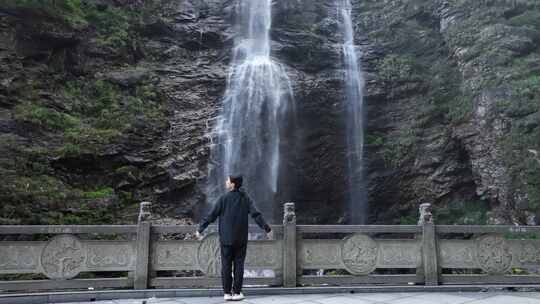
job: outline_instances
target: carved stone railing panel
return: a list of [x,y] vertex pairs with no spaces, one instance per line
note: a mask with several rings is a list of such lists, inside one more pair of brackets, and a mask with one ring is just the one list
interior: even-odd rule
[[[221,260],[219,239],[216,233],[208,234],[202,241],[160,241],[155,243],[153,247],[153,253],[154,257],[152,267],[153,270],[199,270],[209,277],[219,277],[221,273]],[[250,241],[248,245],[245,264],[245,268],[255,270],[278,269],[282,268],[283,260],[282,252],[283,248],[282,241]]]
[[119,271],[134,270],[135,268],[136,257],[135,250],[135,243],[128,241],[84,241],[87,252],[86,267],[85,271]]
[[152,254],[153,256],[152,269],[157,270],[199,270],[197,258],[197,254],[200,243],[201,242],[185,240],[187,241],[158,241],[153,244]]
[[363,234],[354,234],[344,238],[341,248],[341,253],[342,261],[345,267],[351,274],[358,275],[366,275],[375,270],[379,251],[378,243],[368,236]]
[[21,273],[41,273],[42,271],[40,261],[41,253],[47,242],[9,242],[0,242],[0,274]]
[[245,268],[250,269],[256,270],[269,269],[278,269],[282,267],[283,259],[282,250],[282,241],[254,241],[248,243],[245,265]]
[[[153,246],[153,255],[152,270],[199,270],[204,271],[203,267],[199,266],[198,255],[201,242],[197,241],[158,241]],[[245,265],[246,269],[277,269],[282,267],[282,241],[254,241],[248,243]],[[206,253],[200,256],[205,259],[210,258]],[[201,261],[202,265],[205,266],[207,262]],[[205,245],[204,249],[210,245]],[[219,255],[216,259],[220,260]]]
[[421,253],[421,244],[416,240],[377,240],[379,248],[379,252],[376,265],[377,268],[416,268],[420,266],[422,262]]
[[487,273],[492,274],[502,274],[509,273],[512,267],[523,267],[540,266],[540,240],[506,240],[503,236],[494,234],[486,234],[471,240],[439,240],[439,252],[442,268],[481,269]]
[[341,250],[342,240],[328,239],[323,239],[319,240],[313,239],[305,239],[300,242],[299,251],[300,258],[299,256],[300,267],[304,269],[343,269],[344,267],[341,257]]
[[0,242],[0,273],[4,274],[13,273],[43,273],[51,279],[71,279],[81,272],[90,271],[128,271],[134,269],[135,262],[134,243],[127,241],[91,241],[81,240],[72,235],[59,235],[46,242]]
[[512,265],[513,258],[509,243],[505,240],[503,236],[494,234],[488,234],[477,237],[474,241],[476,252],[476,260],[481,269],[487,273],[492,274],[503,274],[509,271]]
[[471,240],[439,240],[439,252],[442,268],[457,268],[468,269],[475,268],[480,269],[489,274],[503,274],[508,273],[512,266],[515,259],[510,243],[503,236],[495,234],[485,234],[477,237]]
[[[293,204],[286,204],[285,209],[284,225],[272,227],[282,238],[278,240],[257,240],[248,242],[246,269],[255,270],[274,270],[275,277],[256,282],[275,283],[287,287],[294,287],[303,282],[322,284],[330,282],[346,285],[351,284],[408,283],[416,280],[426,285],[436,285],[440,283],[485,284],[521,283],[533,284],[538,282],[540,266],[540,240],[505,239],[506,234],[525,237],[534,232],[540,232],[540,226],[529,227],[499,226],[435,226],[424,203],[420,226],[378,226],[356,225],[296,226]],[[145,203],[138,226],[103,225],[57,226],[0,226],[0,235],[19,234],[56,234],[48,242],[8,241],[0,242],[0,274],[42,273],[52,280],[39,280],[40,289],[60,289],[75,286],[86,288],[87,280],[66,280],[74,278],[81,272],[100,271],[131,271],[129,278],[117,278],[125,281],[102,286],[142,289],[149,288],[148,280],[175,281],[178,286],[209,286],[219,281],[221,261],[218,235],[213,232],[201,241],[190,240],[158,241],[151,234],[194,232],[195,227],[161,226],[154,227],[149,220],[151,206]],[[157,278],[152,276],[160,270],[201,270],[207,277],[191,278]],[[137,238],[128,237],[134,241],[82,240],[77,235],[96,234],[136,234]],[[319,277],[313,276],[302,276],[302,269],[346,269],[353,275]],[[413,275],[377,275],[372,272],[378,268],[396,269],[409,268],[422,270]],[[439,268],[470,269],[481,269],[484,273],[476,275],[442,274]],[[317,233],[349,236],[342,239],[303,239]],[[440,238],[449,234],[476,235],[472,240]],[[369,236],[390,233],[398,236],[393,239],[375,239]],[[25,283],[21,281],[4,282],[7,290]],[[517,275],[516,268],[525,269]],[[405,239],[398,237],[406,234],[410,237]]]
[[84,244],[74,235],[62,234],[54,237],[49,240],[41,252],[41,264],[44,274],[51,279],[69,279],[74,277],[83,270],[87,256]]
[[[417,268],[421,263],[421,253],[420,243],[415,240],[388,240],[365,238],[358,238],[363,234],[355,234],[356,238],[347,238],[343,240],[335,239],[305,239],[300,242],[300,266],[304,269],[348,269],[352,273],[359,274],[377,268]],[[355,268],[354,263],[346,265],[342,253],[344,247],[348,250],[348,257],[358,259],[358,265],[363,265]]]
[[540,240],[507,240],[511,251],[513,255],[512,264],[515,267],[535,267],[540,268]]
[[208,277],[216,277],[220,276],[221,270],[221,264],[220,245],[219,238],[217,233],[213,233],[206,236],[200,243],[198,247],[197,254],[197,259],[200,270]]
[[479,268],[479,267],[476,261],[476,255],[475,242],[468,240],[447,240],[443,239],[438,242],[439,250],[440,266],[443,268],[457,268],[466,269]]

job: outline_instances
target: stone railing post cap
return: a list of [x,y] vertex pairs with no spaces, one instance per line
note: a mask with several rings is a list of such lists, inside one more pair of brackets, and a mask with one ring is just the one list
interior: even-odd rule
[[283,208],[286,213],[288,212],[291,213],[291,212],[294,213],[295,211],[295,204],[292,202],[286,202],[288,203],[284,203]]
[[151,202],[141,202],[140,205],[138,219],[139,223],[141,221],[147,221],[151,215]]

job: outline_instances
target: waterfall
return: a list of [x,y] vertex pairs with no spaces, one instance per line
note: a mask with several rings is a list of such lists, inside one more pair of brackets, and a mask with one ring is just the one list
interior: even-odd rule
[[346,110],[347,162],[349,189],[349,212],[351,224],[365,224],[367,216],[367,196],[365,188],[363,153],[364,133],[364,119],[363,98],[364,80],[362,72],[359,66],[358,57],[360,52],[354,42],[354,36],[351,13],[352,13],[352,6],[350,0],[338,0],[338,12],[341,22],[341,28],[343,36],[343,57],[345,69]]
[[243,174],[244,182],[250,194],[268,220],[272,222],[274,197],[277,192],[280,166],[280,148],[283,132],[287,119],[287,113],[292,109],[293,97],[291,83],[282,66],[271,57],[270,47],[271,9],[271,0],[239,0],[237,8],[238,21],[237,28],[239,34],[236,39],[222,108],[213,132],[214,141],[210,151],[208,186],[206,191],[208,202],[213,203],[218,196],[223,193],[225,179],[230,174]]

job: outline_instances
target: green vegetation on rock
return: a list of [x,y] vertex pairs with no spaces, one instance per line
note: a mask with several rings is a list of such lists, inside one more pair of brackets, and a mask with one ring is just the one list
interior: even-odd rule
[[[153,10],[159,9],[158,0],[140,3],[122,3],[109,1],[60,0],[8,0],[0,2],[0,9],[6,18],[2,20],[2,35],[17,42],[17,48],[2,52],[2,69],[9,81],[0,85],[0,97],[8,102],[1,107],[9,114],[0,118],[18,131],[0,135],[0,201],[0,224],[99,224],[121,222],[127,213],[131,214],[140,199],[139,192],[130,188],[146,172],[144,168],[134,168],[123,176],[120,167],[130,168],[118,154],[128,150],[134,154],[133,143],[150,146],[167,125],[165,100],[146,69],[137,52],[141,38],[139,34],[143,16],[154,16]],[[124,178],[133,184],[117,186]],[[129,73],[136,69],[135,77]]]
[[384,137],[380,135],[377,135],[367,134],[365,138],[365,144],[370,145],[378,146],[382,146],[384,143]]
[[87,22],[94,25],[98,30],[97,42],[102,45],[117,48],[123,48],[129,46],[129,43],[135,39],[135,33],[130,31],[130,29],[134,23],[138,24],[140,16],[137,11],[127,11],[124,9],[112,7],[106,7],[108,8],[103,10],[93,9],[86,12],[85,17]]
[[399,223],[397,224],[402,225],[417,225],[418,221],[418,215],[416,214],[414,215],[407,215],[400,217]]
[[114,194],[114,190],[112,188],[108,187],[106,188],[100,189],[93,191],[85,192],[83,193],[83,197],[86,199],[99,199],[108,197]]
[[[529,204],[529,209],[536,211],[540,211],[540,159],[536,153],[534,158],[527,161],[526,166],[525,177],[526,181]],[[534,151],[534,152],[538,153],[538,150]]]
[[415,62],[416,62],[413,58],[406,56],[401,56],[394,54],[392,54],[385,57],[379,62],[378,69],[378,74],[383,80],[387,82],[391,82],[416,81],[420,79],[420,75],[417,74],[417,68]]
[[526,10],[526,11],[519,15],[511,17],[507,22],[509,25],[516,26],[520,26],[533,28],[539,30],[540,30],[540,11],[536,10]]
[[63,131],[74,127],[80,124],[80,120],[67,113],[62,113],[57,110],[42,106],[35,102],[24,102],[15,106],[15,118],[20,121],[24,121],[44,128],[48,130],[58,130]]
[[466,94],[455,97],[449,102],[447,106],[448,108],[448,112],[447,117],[452,121],[457,123],[465,121],[469,118],[472,113],[473,109],[473,96]]
[[[94,181],[87,185],[77,184],[58,174],[51,166],[51,161],[65,157],[77,158],[83,155],[97,155],[104,149],[127,136],[132,129],[143,127],[153,129],[163,128],[165,124],[163,103],[160,96],[151,84],[143,83],[132,88],[125,88],[104,80],[88,81],[81,79],[57,85],[52,96],[56,100],[62,100],[62,107],[58,107],[47,99],[41,98],[35,91],[29,90],[21,101],[14,109],[14,117],[17,122],[32,125],[44,142],[40,143],[21,142],[16,136],[4,137],[0,149],[16,158],[0,158],[0,172],[4,180],[0,185],[0,200],[10,203],[0,206],[0,224],[75,224],[112,223],[118,220],[116,213],[138,203],[131,192],[115,191],[110,185]],[[91,189],[86,188],[97,182],[96,188]],[[97,203],[99,207],[90,207]]]
[[490,209],[488,203],[483,201],[471,201],[467,202],[459,201],[449,203],[447,207],[438,207],[433,209],[434,219],[437,224],[450,224],[473,225],[485,225],[488,221],[488,217],[487,213]]
[[59,87],[59,97],[64,98],[65,105],[71,109],[68,114],[50,107],[41,100],[37,99],[17,105],[15,109],[15,118],[19,121],[28,123],[41,127],[45,130],[62,134],[64,139],[64,144],[57,149],[59,155],[72,155],[87,151],[99,151],[100,148],[116,139],[129,129],[136,120],[140,120],[157,127],[163,126],[164,114],[160,98],[152,86],[145,84],[131,90],[124,90],[120,87],[103,80],[97,80],[91,83],[82,80],[69,82],[63,87]]
[[513,121],[506,135],[501,137],[499,143],[503,151],[503,159],[508,167],[512,182],[512,186],[518,188],[525,186],[526,198],[527,205],[525,206],[521,203],[520,207],[536,213],[540,212],[540,88],[540,76],[530,71],[537,68],[534,64],[525,66],[523,62],[535,62],[539,54],[532,54],[526,57],[516,61],[516,68],[520,69],[521,73],[516,73],[515,78],[506,85],[510,93],[509,98],[502,100],[496,104],[496,112],[504,117],[510,117]]
[[94,4],[90,2],[81,0],[7,0],[1,6],[19,9],[33,9],[48,16],[62,20],[68,25],[76,30],[82,30],[90,26],[95,27],[97,36],[96,40],[100,45],[119,49],[130,46],[136,39],[136,32],[132,30],[133,26],[139,24],[142,12],[138,10],[122,8],[117,7],[112,4]]
[[84,17],[87,7],[83,7],[83,0],[4,0],[6,1],[2,4],[7,7],[36,9],[48,14],[65,20],[70,25],[76,28],[82,28],[87,26],[88,24]]
[[406,161],[412,156],[413,152],[416,148],[417,138],[415,129],[411,128],[407,128],[400,131],[397,137],[393,137],[386,141],[383,145],[382,155],[387,167],[398,167]]

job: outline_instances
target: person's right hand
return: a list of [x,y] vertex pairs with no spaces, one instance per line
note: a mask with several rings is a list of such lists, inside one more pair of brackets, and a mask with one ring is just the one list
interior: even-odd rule
[[272,230],[266,233],[266,235],[268,240],[272,240],[274,236],[273,235],[273,230]]
[[200,232],[198,231],[196,231],[196,235],[195,233],[197,240],[201,240],[203,238]]

